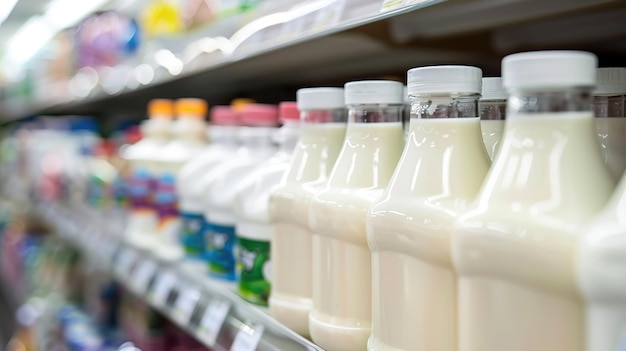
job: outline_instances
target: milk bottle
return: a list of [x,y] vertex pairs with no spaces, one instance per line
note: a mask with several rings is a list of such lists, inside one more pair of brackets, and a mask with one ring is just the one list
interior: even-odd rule
[[142,124],[143,139],[124,150],[123,158],[130,163],[130,175],[127,186],[130,205],[130,214],[126,232],[126,236],[129,240],[137,245],[144,247],[148,245],[150,240],[157,232],[157,214],[152,201],[152,195],[158,170],[158,162],[162,149],[169,140],[173,113],[173,101],[164,99],[150,100],[148,107],[149,120]]
[[493,160],[498,149],[503,133],[506,108],[506,104],[507,94],[504,88],[500,77],[490,77],[482,79],[482,96],[479,103],[480,110],[481,126],[483,141],[487,152],[491,160]]
[[368,342],[368,350],[425,350],[456,351],[456,323],[457,287],[450,249],[451,235],[455,219],[465,211],[476,195],[489,168],[490,161],[484,150],[478,107],[482,73],[479,68],[466,66],[434,66],[415,68],[408,72],[409,93],[412,101],[412,117],[407,145],[384,194],[370,209],[367,222],[367,238],[372,255],[373,289],[372,334]]
[[180,231],[180,236],[186,257],[195,260],[202,260],[206,245],[204,238],[204,205],[202,196],[203,176],[211,171],[221,162],[235,157],[238,149],[237,134],[239,119],[237,114],[230,106],[216,106],[211,109],[211,125],[208,131],[208,139],[212,142],[198,154],[183,166],[178,174],[176,188],[179,200],[179,210],[181,222]]
[[624,269],[626,262],[626,177],[623,177],[617,189],[608,205],[587,230],[580,244],[578,274],[579,283],[586,301],[586,339],[588,351],[621,351],[626,349],[626,279],[624,279]]
[[623,173],[626,167],[626,121],[625,106],[626,84],[626,68],[599,68],[597,74],[597,86],[594,92],[594,108],[596,117],[595,122],[605,163],[613,175],[614,179],[619,180]]
[[236,242],[235,229],[236,219],[233,210],[233,203],[238,190],[239,183],[255,168],[274,154],[276,149],[271,137],[275,133],[277,122],[277,110],[275,106],[259,104],[250,104],[243,108],[241,114],[241,123],[246,127],[240,127],[239,136],[243,148],[238,156],[231,161],[220,163],[218,167],[206,176],[203,194],[205,202],[204,212],[206,223],[205,235],[206,245],[206,256],[208,261],[210,274],[214,277],[228,281],[235,281],[235,246]]
[[386,186],[400,157],[404,144],[404,133],[402,128],[403,88],[401,83],[389,81],[361,81],[345,84],[345,99],[349,109],[349,120],[344,144],[325,187],[312,201],[310,212],[310,224],[313,235],[313,305],[309,321],[310,334],[314,342],[328,350],[364,350],[371,331],[371,256],[367,244],[365,223],[368,209],[381,194]]
[[183,250],[178,237],[180,230],[180,219],[178,209],[178,200],[176,188],[177,181],[176,177],[182,166],[206,147],[205,133],[206,129],[205,117],[207,112],[207,104],[203,99],[178,99],[175,104],[177,119],[173,125],[174,138],[165,146],[159,156],[159,167],[154,196],[154,202],[158,217],[158,229],[159,233],[156,241],[158,254],[165,259],[180,259],[183,255]]
[[270,213],[273,225],[273,236],[271,241],[272,273],[272,286],[269,302],[270,312],[273,317],[291,329],[304,336],[309,336],[308,319],[312,304],[312,239],[309,227],[309,210],[311,199],[325,184],[339,154],[345,135],[347,114],[345,108],[343,88],[305,88],[297,91],[297,103],[301,114],[302,130],[289,169],[270,199]]
[[605,204],[614,187],[610,173],[603,164],[595,131],[590,94],[595,84],[596,57],[590,53],[574,51],[546,51],[509,55],[502,62],[503,83],[509,94],[505,135],[501,147],[472,209],[460,217],[452,239],[453,262],[458,274],[459,351],[581,351],[584,347],[584,312],[576,283],[575,250],[584,226]]
[[279,146],[279,152],[266,162],[261,165],[241,181],[234,205],[234,209],[237,219],[236,229],[237,241],[237,273],[239,285],[238,291],[242,298],[252,303],[260,305],[267,305],[271,287],[271,275],[272,267],[270,249],[270,243],[273,229],[271,223],[269,209],[269,202],[270,194],[276,189],[289,166],[292,153],[298,139],[300,127],[299,112],[295,102],[284,102],[279,105],[279,116],[282,126],[277,134],[276,140]]

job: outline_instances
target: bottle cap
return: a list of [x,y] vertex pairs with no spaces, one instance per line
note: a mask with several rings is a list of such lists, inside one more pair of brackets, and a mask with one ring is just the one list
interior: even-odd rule
[[297,102],[299,110],[328,110],[345,108],[344,88],[326,87],[321,87],[319,88],[305,88],[297,90]]
[[482,78],[482,95],[481,100],[505,100],[509,97],[506,91],[502,85],[502,79],[499,77],[489,77],[485,78]]
[[278,111],[277,107],[273,105],[263,104],[249,104],[244,107],[241,113],[241,124],[248,126],[262,126],[273,127],[278,124]]
[[592,53],[581,51],[536,51],[507,55],[502,62],[502,77],[504,87],[509,91],[513,89],[553,89],[573,87],[591,87],[596,85],[596,77],[597,57]]
[[481,94],[481,86],[482,70],[476,67],[471,66],[451,65],[447,66],[443,66],[432,66],[413,68],[407,72],[408,92],[411,95],[417,94],[440,93],[458,93]]
[[215,125],[239,125],[239,117],[238,115],[231,106],[216,106],[211,109],[211,114],[210,118],[211,122]]
[[202,119],[207,115],[208,105],[205,100],[193,98],[177,99],[175,105],[175,109],[177,117],[197,117]]
[[296,102],[281,102],[279,105],[279,119],[282,123],[287,120],[294,120],[299,121],[300,117],[300,113]]
[[403,85],[400,83],[395,81],[381,80],[371,80],[369,81],[358,81],[346,83],[344,87],[345,91],[345,101],[346,105],[357,104],[404,104],[403,93]]
[[150,117],[169,118],[174,114],[174,105],[172,100],[166,99],[151,99],[148,104],[148,114]]
[[622,95],[626,94],[626,68],[599,68],[597,71],[597,86],[594,92],[595,95]]
[[247,105],[255,103],[255,100],[246,98],[239,98],[232,100],[231,105],[235,112],[242,112],[243,108]]

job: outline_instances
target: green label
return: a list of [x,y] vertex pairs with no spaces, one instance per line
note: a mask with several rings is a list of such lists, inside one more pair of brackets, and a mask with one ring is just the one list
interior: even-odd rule
[[252,303],[267,306],[271,285],[269,280],[271,268],[270,253],[270,242],[242,238],[238,238],[237,272],[239,277],[239,294],[246,300]]

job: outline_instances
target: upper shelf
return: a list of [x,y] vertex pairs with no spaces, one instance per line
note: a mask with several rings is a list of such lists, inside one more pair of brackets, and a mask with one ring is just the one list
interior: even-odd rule
[[0,122],[14,121],[34,114],[76,114],[107,115],[123,113],[141,113],[150,98],[195,96],[206,98],[212,103],[226,103],[233,97],[246,95],[270,102],[281,100],[293,100],[293,89],[298,86],[341,83],[346,79],[373,77],[392,74],[402,77],[407,68],[428,64],[459,63],[479,65],[489,75],[498,75],[501,55],[514,51],[551,48],[577,48],[591,50],[610,60],[625,62],[626,46],[616,44],[626,33],[621,19],[626,18],[626,3],[618,0],[531,0],[506,2],[487,0],[406,0],[402,1],[376,0],[317,0],[304,2],[287,10],[273,10],[251,21],[240,18],[221,23],[194,34],[150,43],[140,55],[117,66],[98,70],[83,67],[67,82],[38,82],[32,98],[7,98],[0,102]]

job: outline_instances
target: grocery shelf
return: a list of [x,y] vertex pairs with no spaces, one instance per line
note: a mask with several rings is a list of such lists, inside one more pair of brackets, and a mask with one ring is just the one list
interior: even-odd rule
[[[608,55],[616,63],[626,56],[626,49],[614,44],[616,39],[626,35],[626,29],[619,27],[619,18],[626,15],[626,4],[617,0],[554,0],[548,3],[542,0],[503,2],[487,0],[456,1],[452,0],[314,0],[288,9],[274,9],[251,21],[246,17],[215,25],[201,32],[150,43],[151,49],[114,67],[99,70],[81,69],[69,82],[41,83],[35,98],[6,98],[0,102],[0,122],[14,121],[31,115],[46,114],[59,115],[76,114],[106,116],[125,114],[142,114],[148,100],[155,97],[199,97],[208,99],[212,104],[227,103],[234,97],[248,95],[262,101],[273,102],[293,99],[294,87],[324,84],[341,84],[344,80],[394,74],[402,77],[407,68],[429,64],[458,63],[478,65],[489,75],[499,75],[499,61],[504,54],[522,49],[569,48],[587,49]],[[397,4],[386,9],[384,4]]]
[[58,235],[74,244],[100,269],[108,272],[130,292],[140,297],[202,343],[215,350],[232,351],[275,350],[306,350],[313,351],[322,349],[287,328],[272,318],[262,309],[252,305],[240,298],[231,287],[208,277],[206,274],[183,262],[169,261],[157,256],[152,252],[135,246],[121,239],[119,235],[120,231],[119,222],[110,219],[115,216],[106,217],[108,225],[104,225],[85,209],[69,208],[53,204],[40,204],[35,206],[35,211],[43,220],[52,225]]

